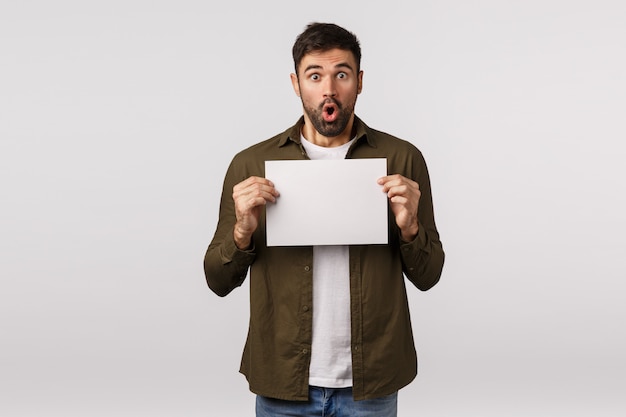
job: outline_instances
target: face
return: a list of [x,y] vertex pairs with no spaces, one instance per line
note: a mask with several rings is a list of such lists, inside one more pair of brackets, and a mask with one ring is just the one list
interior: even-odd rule
[[333,49],[328,51],[310,53],[304,56],[299,65],[297,77],[294,73],[291,77],[294,90],[301,99],[304,111],[305,121],[310,123],[321,136],[328,137],[336,137],[344,133],[348,135],[352,132],[345,132],[352,120],[357,97],[362,87],[362,71],[357,72],[356,62],[351,52],[338,49]]

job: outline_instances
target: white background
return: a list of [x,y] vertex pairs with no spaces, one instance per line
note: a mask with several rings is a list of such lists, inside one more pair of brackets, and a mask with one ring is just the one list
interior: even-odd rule
[[307,23],[316,20],[337,22],[358,34],[363,50],[364,87],[356,112],[371,126],[410,140],[423,151],[430,169],[438,225],[447,255],[442,281],[429,292],[409,291],[420,366],[418,379],[400,392],[399,416],[623,416],[626,412],[625,262],[626,54],[626,3],[620,0],[497,0],[260,2],[154,1],[0,1],[0,416],[252,416],[254,397],[237,371],[248,322],[247,284],[222,300],[209,291],[203,278],[202,257],[215,228],[223,175],[234,152],[286,129],[302,112],[290,85],[291,45]]

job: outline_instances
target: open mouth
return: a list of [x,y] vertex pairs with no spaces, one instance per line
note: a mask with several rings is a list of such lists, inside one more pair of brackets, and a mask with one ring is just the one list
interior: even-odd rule
[[323,116],[325,121],[330,123],[335,121],[339,113],[338,112],[338,107],[336,103],[328,101],[323,107]]

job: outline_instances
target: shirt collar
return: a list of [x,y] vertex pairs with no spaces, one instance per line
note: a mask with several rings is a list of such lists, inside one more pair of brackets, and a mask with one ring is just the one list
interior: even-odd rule
[[[374,137],[370,132],[370,128],[360,119],[355,114],[354,121],[356,143],[364,141],[371,147],[376,148]],[[301,116],[295,125],[294,125],[281,134],[279,139],[278,146],[281,147],[285,145],[289,140],[298,144],[301,143],[300,135],[304,124],[304,116]]]

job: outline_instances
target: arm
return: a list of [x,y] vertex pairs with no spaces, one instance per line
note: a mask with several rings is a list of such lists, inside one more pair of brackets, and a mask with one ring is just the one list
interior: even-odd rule
[[278,194],[271,182],[263,178],[253,176],[239,182],[231,164],[225,178],[220,205],[219,218],[217,228],[213,238],[206,252],[204,260],[204,270],[207,283],[211,290],[220,296],[225,296],[244,282],[248,269],[254,261],[255,257],[252,239],[253,233],[257,229],[262,207],[269,201],[274,201]]
[[435,225],[429,177],[422,159],[422,168],[416,176],[417,182],[398,174],[385,176],[377,182],[383,186],[383,192],[387,193],[390,204],[390,208],[394,216],[398,230],[403,270],[408,279],[421,290],[428,290],[438,282],[441,275],[445,257],[441,242]]

